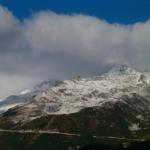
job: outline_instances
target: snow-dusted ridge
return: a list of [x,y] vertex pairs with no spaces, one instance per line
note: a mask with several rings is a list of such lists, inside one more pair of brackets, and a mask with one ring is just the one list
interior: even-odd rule
[[150,78],[149,74],[145,73],[138,72],[133,69],[126,66],[122,66],[119,68],[117,67],[113,68],[107,73],[99,77],[87,78],[79,78],[71,80],[67,80],[58,86],[52,88],[39,94],[35,99],[38,101],[41,101],[41,99],[49,99],[55,103],[51,104],[53,103],[47,103],[47,105],[45,105],[45,109],[47,113],[60,114],[64,113],[64,114],[76,112],[82,109],[87,107],[100,106],[109,101],[113,103],[121,99],[119,98],[124,95],[128,95],[132,97],[132,93],[137,93],[144,96],[148,97],[149,95],[148,89],[150,88]]
[[17,95],[10,96],[3,100],[0,100],[0,114],[7,111],[7,110],[16,106],[21,105],[27,102],[29,99],[35,95],[36,95],[40,92],[44,91],[53,86],[56,82],[55,80],[46,80],[48,81],[40,82],[42,83],[36,85],[32,88],[31,89],[27,89],[19,93],[21,94]]
[[57,81],[55,80],[46,80],[48,81],[44,81],[39,84],[37,84],[37,85],[30,89],[26,89],[26,90],[20,92],[20,95],[31,94],[32,93],[36,93],[46,90],[51,87],[55,85]]
[[[77,112],[84,108],[96,106],[102,107],[106,103],[111,102],[111,104],[115,103],[118,101],[122,101],[121,97],[124,95],[128,95],[129,97],[133,97],[133,93],[138,93],[136,94],[146,97],[148,100],[150,97],[150,73],[145,73],[139,72],[127,66],[123,66],[112,68],[109,72],[102,75],[88,78],[82,78],[78,77],[71,80],[66,80],[57,85],[48,87],[44,90],[39,90],[35,95],[31,95],[21,103],[21,107],[18,107],[22,114],[26,114],[26,118],[31,120],[41,115],[50,114],[68,114]],[[23,116],[18,116],[18,119],[22,117]],[[30,92],[26,94],[29,95]]]
[[109,77],[117,75],[124,75],[131,74],[129,75],[134,74],[140,73],[139,72],[132,68],[126,65],[122,65],[120,66],[116,66],[111,68],[108,72],[103,75],[104,76],[109,76]]

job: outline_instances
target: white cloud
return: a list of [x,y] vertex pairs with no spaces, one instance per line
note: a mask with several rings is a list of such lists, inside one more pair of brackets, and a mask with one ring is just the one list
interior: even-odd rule
[[64,55],[81,58],[82,60],[95,62],[102,62],[103,64],[116,63],[130,63],[135,66],[141,66],[145,67],[149,66],[150,46],[150,21],[142,23],[138,23],[131,25],[111,24],[97,18],[81,15],[74,15],[70,16],[66,15],[58,15],[52,12],[42,12],[37,14],[32,18],[26,21],[25,30],[25,35],[28,40],[31,47],[35,52],[54,54],[55,53],[64,53]]
[[17,26],[19,22],[8,9],[1,6],[0,7],[0,22],[1,22],[0,26],[0,30],[1,32],[6,31],[4,32],[8,31],[7,32],[13,29],[13,31],[16,27],[16,24]]
[[[14,16],[10,11],[3,7],[0,7],[0,81],[6,82],[6,87],[0,93],[2,95],[8,95],[8,92],[3,91],[11,91],[13,87],[7,84],[13,82],[14,82],[13,76],[18,77],[19,84],[15,87],[20,90],[25,86],[30,85],[28,81],[32,81],[34,84],[37,80],[42,80],[45,78],[66,78],[78,74],[88,75],[102,72],[109,66],[117,63],[127,63],[136,68],[143,69],[150,69],[150,63],[149,59],[150,55],[150,20],[142,23],[136,23],[132,25],[115,24],[111,24],[103,20],[93,17],[82,15],[64,15],[58,14],[48,11],[44,11],[34,14],[31,18],[27,18],[22,22]],[[18,80],[15,77],[15,82]]]
[[3,51],[3,52],[11,49],[12,50],[16,48],[18,43],[18,41],[20,41],[20,39],[19,39],[21,34],[20,25],[19,20],[13,16],[13,15],[8,9],[1,6],[0,7],[0,50]]

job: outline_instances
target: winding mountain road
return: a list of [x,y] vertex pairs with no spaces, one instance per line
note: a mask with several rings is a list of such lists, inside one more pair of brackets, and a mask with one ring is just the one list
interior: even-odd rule
[[68,133],[55,131],[47,130],[8,130],[0,129],[0,132],[14,133],[33,133],[46,134],[58,134],[70,136],[82,136],[79,134]]
[[[10,130],[0,129],[0,132],[13,133],[23,133],[21,134],[28,133],[34,133],[38,134],[36,133],[41,134],[56,134],[70,136],[75,136],[79,137],[83,135],[80,134],[70,133],[55,131],[49,130]],[[132,138],[118,137],[112,137],[98,136],[94,136],[94,135],[91,137],[98,139],[111,139],[122,140],[137,141],[144,141],[147,139],[140,139]]]

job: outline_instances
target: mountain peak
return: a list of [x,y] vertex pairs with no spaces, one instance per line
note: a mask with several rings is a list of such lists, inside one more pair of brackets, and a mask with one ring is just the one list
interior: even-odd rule
[[36,94],[36,93],[44,91],[53,86],[59,81],[55,80],[49,80],[51,79],[47,80],[35,85],[33,88],[27,89],[23,91],[20,92],[20,95],[31,94],[31,93]]
[[111,76],[116,75],[130,74],[135,74],[138,72],[136,70],[132,68],[127,65],[115,65],[117,66],[113,66],[105,75]]

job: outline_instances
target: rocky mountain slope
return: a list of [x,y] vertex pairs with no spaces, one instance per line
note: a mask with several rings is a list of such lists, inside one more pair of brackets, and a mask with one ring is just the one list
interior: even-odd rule
[[[70,80],[66,80],[58,83],[52,86],[48,86],[46,89],[39,90],[33,94],[30,92],[18,96],[23,98],[18,99],[16,105],[7,110],[1,114],[0,121],[0,128],[31,129],[56,130],[59,131],[72,133],[91,134],[96,136],[100,136],[135,137],[148,137],[150,128],[150,117],[149,119],[150,111],[150,73],[144,72],[139,72],[127,66],[121,65],[123,66],[114,67],[108,72],[102,75],[86,78],[77,77]],[[13,96],[10,102],[13,104]],[[7,102],[7,98],[6,100],[2,102]],[[2,108],[1,102],[0,107]],[[26,94],[28,95],[26,99]],[[16,101],[15,97],[14,101]]]

